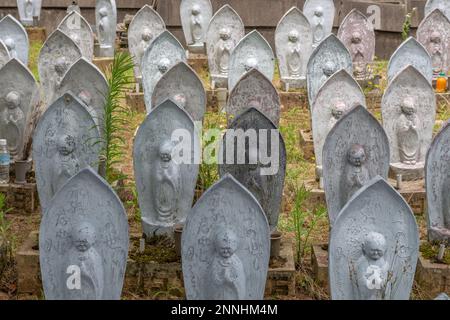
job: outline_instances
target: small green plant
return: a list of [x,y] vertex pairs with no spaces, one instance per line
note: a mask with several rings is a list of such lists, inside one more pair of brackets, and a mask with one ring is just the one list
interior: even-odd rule
[[303,184],[301,187],[297,189],[295,193],[294,204],[291,214],[291,218],[292,216],[296,243],[296,264],[298,268],[302,266],[305,255],[306,249],[308,247],[311,234],[314,230],[317,224],[326,214],[326,209],[322,206],[317,207],[312,210],[305,208],[305,202],[310,198],[310,193]]
[[124,96],[130,86],[134,81],[132,74],[134,64],[129,54],[121,52],[117,52],[114,57],[113,63],[107,73],[107,77],[109,89],[106,98],[106,102],[104,108],[104,121],[102,129],[102,137],[100,142],[102,145],[102,150],[101,154],[104,161],[105,171],[105,178],[111,184],[123,178],[123,175],[114,172],[113,166],[120,163],[124,157],[126,152],[124,147],[126,143],[124,134],[127,130],[128,121],[129,117],[127,117],[129,111],[123,103]]
[[6,198],[4,194],[0,193],[0,274],[2,274],[5,268],[12,259],[14,243],[13,237],[11,233],[11,223],[6,218],[6,214],[11,210],[6,208]]
[[405,40],[410,36],[412,20],[412,11],[405,16],[405,18],[402,30],[402,39]]

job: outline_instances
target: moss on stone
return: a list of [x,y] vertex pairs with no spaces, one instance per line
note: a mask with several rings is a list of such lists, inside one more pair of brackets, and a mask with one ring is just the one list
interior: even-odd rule
[[[438,263],[437,258],[439,251],[439,245],[434,245],[428,242],[424,242],[420,247],[420,251],[422,255],[425,259],[429,260],[435,263]],[[447,247],[447,249],[445,253],[443,261],[439,263],[443,263],[447,265],[450,265],[450,251]]]
[[[138,263],[146,263],[150,262],[163,263],[171,263],[180,262],[180,259],[177,254],[173,243],[170,239],[161,236],[157,236],[152,238],[147,241],[144,252],[140,253],[138,250],[134,250],[129,257]],[[133,248],[139,248],[139,240],[134,240],[132,244]]]

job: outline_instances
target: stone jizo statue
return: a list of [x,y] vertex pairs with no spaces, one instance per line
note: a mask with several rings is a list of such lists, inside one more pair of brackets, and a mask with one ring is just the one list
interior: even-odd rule
[[224,75],[228,75],[229,65],[229,60],[231,55],[231,51],[232,51],[235,45],[234,41],[231,38],[231,29],[225,27],[220,30],[220,39],[217,44],[216,53],[217,65],[219,68],[220,74]]
[[346,201],[347,201],[363,186],[371,179],[369,171],[366,166],[367,166],[366,162],[367,158],[364,146],[357,144],[351,146],[348,152],[347,159],[348,162],[345,169],[346,175],[346,184],[348,188],[347,198]]
[[5,126],[5,130],[4,139],[6,139],[8,144],[8,148],[12,156],[16,156],[18,154],[23,137],[24,130],[26,122],[25,115],[20,107],[21,103],[21,98],[19,93],[15,91],[11,91],[6,95],[5,99],[7,108],[4,109],[1,116],[1,125]]
[[414,98],[408,97],[400,104],[401,114],[397,122],[397,131],[399,147],[400,157],[401,162],[408,165],[416,165],[418,158],[418,154],[420,151],[420,139],[419,135],[420,119],[418,118]]

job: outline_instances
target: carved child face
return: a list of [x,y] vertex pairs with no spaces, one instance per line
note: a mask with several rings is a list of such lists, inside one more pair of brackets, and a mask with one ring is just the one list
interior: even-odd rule
[[337,102],[332,108],[331,112],[333,117],[337,120],[339,120],[344,114],[346,107],[345,103],[341,102]]
[[236,252],[238,243],[237,237],[233,231],[229,230],[225,230],[223,231],[219,231],[216,238],[215,243],[216,250],[220,256],[226,259],[230,258]]
[[441,35],[438,31],[434,31],[434,33],[433,31],[430,37],[430,42],[434,44],[440,44],[441,42]]
[[231,32],[229,28],[222,28],[220,31],[220,38],[225,41],[230,39],[231,37]]
[[166,73],[169,68],[170,62],[167,58],[162,58],[159,63],[158,65],[158,69],[162,75],[163,74]]
[[66,58],[64,57],[60,57],[58,58],[57,59],[54,67],[55,69],[55,70],[59,76],[63,76],[67,69],[67,65]]
[[14,39],[10,38],[7,38],[4,43],[5,43],[5,44],[9,51],[14,50],[15,48],[15,43]]
[[195,5],[193,6],[191,11],[192,15],[196,16],[200,14],[200,7],[199,5]]
[[152,34],[150,29],[149,28],[145,28],[142,34],[142,40],[146,41],[144,42],[149,42],[152,38]]
[[60,154],[64,156],[68,156],[74,152],[76,143],[75,144],[75,139],[72,135],[63,134],[58,138],[57,145],[57,149]]
[[163,143],[160,147],[159,152],[160,158],[163,162],[168,163],[172,160],[172,154],[174,147],[174,143],[170,140],[168,140],[164,142]]
[[83,222],[72,230],[72,240],[74,245],[77,250],[81,252],[85,252],[93,246],[95,242],[95,237],[96,232],[94,226],[87,222]]
[[108,15],[108,11],[106,7],[103,7],[99,9],[99,14],[101,18],[102,16],[102,18],[107,16]]
[[385,255],[387,248],[386,240],[384,236],[381,234],[376,232],[372,232],[367,235],[367,236],[364,241],[362,249],[365,256],[370,259],[376,261],[380,259]]
[[5,100],[6,100],[6,103],[9,110],[10,108],[10,110],[18,108],[20,105],[20,96],[18,92],[14,91],[8,93]]
[[320,17],[319,18],[323,16],[323,9],[320,5],[318,8],[317,6],[314,12],[314,14],[316,17]]
[[410,116],[415,114],[416,113],[416,109],[414,104],[414,100],[411,98],[406,98],[401,105],[401,110],[405,115]]
[[366,156],[365,151],[363,146],[358,144],[354,144],[350,149],[348,153],[348,162],[352,165],[356,167],[360,167],[364,164],[366,160]]
[[323,73],[327,76],[329,77],[334,74],[336,67],[335,63],[332,61],[327,61],[323,69]]
[[360,44],[362,41],[362,37],[360,33],[358,32],[354,32],[352,35],[351,42],[354,44]]
[[299,38],[299,34],[298,34],[297,30],[293,30],[289,33],[288,37],[289,41],[293,43],[297,43]]

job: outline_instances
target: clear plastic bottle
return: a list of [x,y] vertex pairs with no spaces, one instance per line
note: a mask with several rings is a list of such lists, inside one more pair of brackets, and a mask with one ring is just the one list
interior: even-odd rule
[[10,173],[10,154],[8,149],[7,142],[5,139],[0,139],[0,184],[8,184],[10,180],[9,171]]

